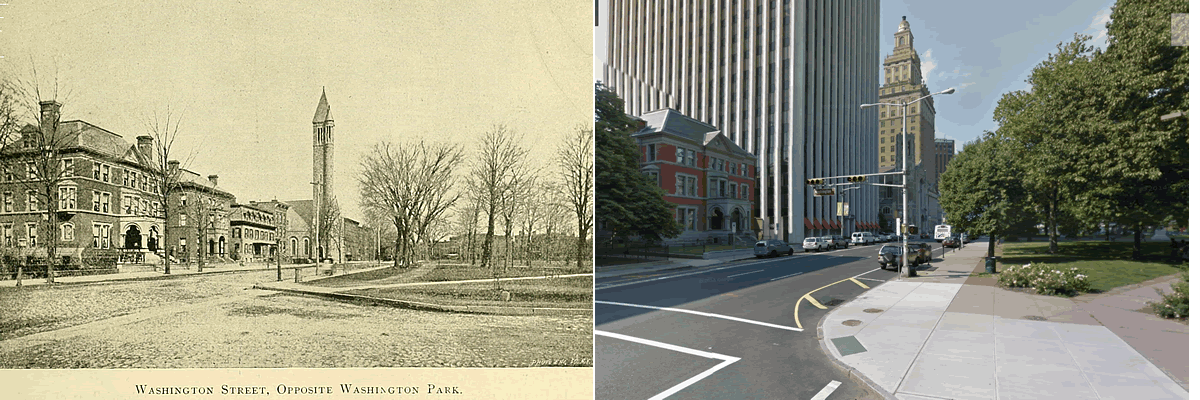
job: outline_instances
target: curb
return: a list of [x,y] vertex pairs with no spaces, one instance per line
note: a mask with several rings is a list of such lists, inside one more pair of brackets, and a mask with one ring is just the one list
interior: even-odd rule
[[[181,274],[163,274],[156,276],[134,277],[128,277],[91,281],[63,282],[57,281],[52,284],[41,283],[32,285],[27,284],[23,284],[22,287],[29,286],[47,286],[99,284],[123,282],[150,281],[161,280],[178,279],[196,276],[200,276],[246,272],[254,272],[273,271],[275,268],[269,269],[246,269],[209,271],[197,273]],[[283,267],[282,270],[313,267],[310,265],[302,266]],[[36,279],[44,282],[44,278],[34,278]]]
[[451,306],[405,300],[391,299],[342,293],[309,291],[298,289],[269,287],[256,284],[252,288],[277,291],[287,293],[331,298],[346,301],[365,302],[369,304],[424,311],[470,314],[513,315],[560,315],[591,314],[594,310],[590,308],[548,308],[526,307],[476,306]]
[[[844,363],[839,359],[833,355],[832,351],[825,345],[823,330],[823,324],[826,318],[833,313],[851,302],[847,302],[839,305],[824,314],[818,322],[816,329],[816,335],[821,349],[830,360],[834,362],[837,366],[847,372],[847,374],[865,384],[885,399],[890,400],[899,400],[895,395],[887,391],[856,369]],[[870,293],[869,290],[862,294]]]

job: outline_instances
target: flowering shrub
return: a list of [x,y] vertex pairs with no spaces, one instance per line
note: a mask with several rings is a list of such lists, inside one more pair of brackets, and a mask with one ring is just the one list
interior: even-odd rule
[[1063,295],[1072,296],[1091,289],[1086,275],[1080,273],[1076,267],[1064,270],[1053,269],[1044,264],[1027,264],[1019,267],[1009,268],[999,273],[999,283],[1007,287],[1033,287],[1038,294],[1051,295]]
[[1182,280],[1171,285],[1173,292],[1165,295],[1161,289],[1155,289],[1163,298],[1161,302],[1151,302],[1150,304],[1155,313],[1161,317],[1166,318],[1188,318],[1189,300],[1189,282],[1188,273],[1184,272]]

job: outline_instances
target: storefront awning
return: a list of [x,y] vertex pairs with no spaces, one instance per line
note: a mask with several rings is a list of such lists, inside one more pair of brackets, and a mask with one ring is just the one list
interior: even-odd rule
[[804,220],[805,225],[807,229],[814,229],[813,224],[810,219],[806,218]]

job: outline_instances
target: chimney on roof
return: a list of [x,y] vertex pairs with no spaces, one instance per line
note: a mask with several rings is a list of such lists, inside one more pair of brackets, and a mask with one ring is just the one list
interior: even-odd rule
[[168,160],[168,173],[171,179],[177,179],[173,177],[177,177],[180,169],[180,162],[176,160]]
[[152,154],[153,156],[153,149],[152,145],[153,141],[153,137],[147,135],[137,136],[137,147],[138,151],[144,155],[147,159],[153,161]]
[[211,182],[213,186],[217,186],[218,184],[218,175],[209,175],[208,178],[210,182]]
[[61,104],[56,101],[49,100],[39,102],[41,115],[40,122],[41,126],[40,127],[43,133],[55,133],[51,130],[56,130],[56,128],[60,118]]

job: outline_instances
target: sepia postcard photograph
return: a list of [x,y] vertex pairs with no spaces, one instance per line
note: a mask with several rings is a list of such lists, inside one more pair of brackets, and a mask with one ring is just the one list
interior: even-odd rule
[[593,4],[575,1],[350,1],[346,2],[83,0],[52,2],[12,0],[0,4],[0,307],[0,397],[14,399],[251,396],[525,398],[591,398],[593,391],[593,167],[591,51]]
[[598,0],[594,33],[596,220],[595,399],[1189,399],[1189,2],[1181,0],[905,1],[853,0],[811,1],[733,0],[664,1]]

